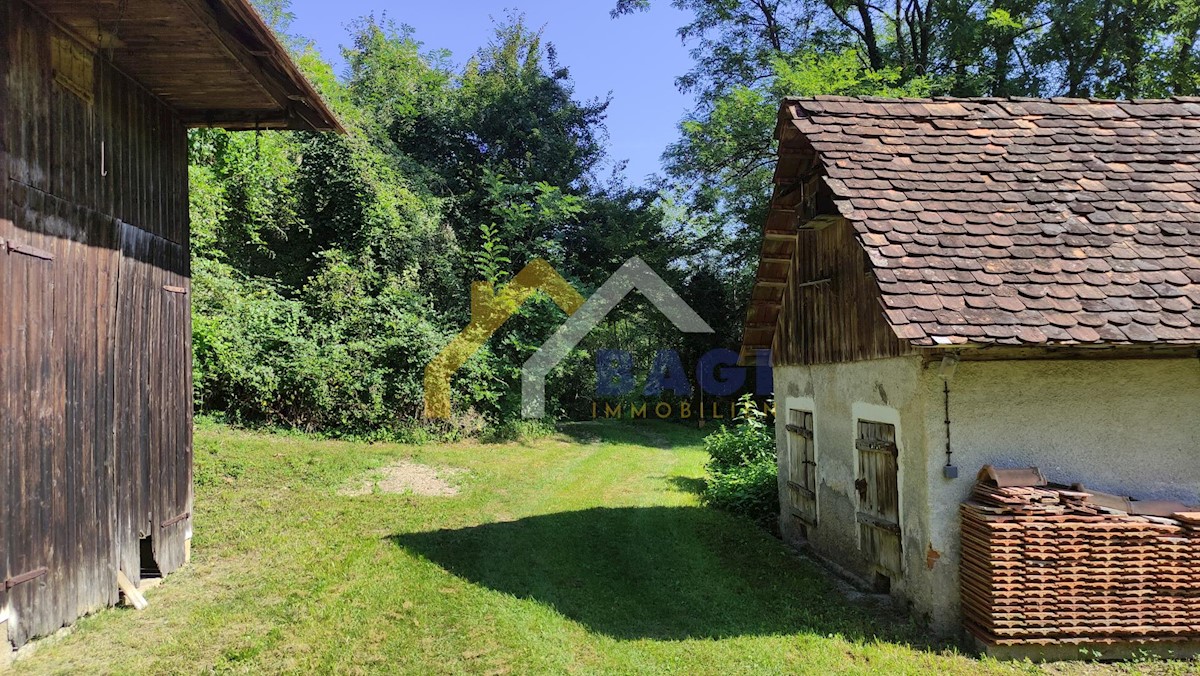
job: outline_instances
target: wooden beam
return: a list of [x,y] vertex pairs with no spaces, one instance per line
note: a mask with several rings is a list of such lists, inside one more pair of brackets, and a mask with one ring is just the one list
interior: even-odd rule
[[764,233],[765,239],[776,241],[794,241],[798,233],[794,230],[785,231],[775,230],[769,230]]
[[748,345],[744,344],[739,357],[739,365],[749,366],[750,365],[757,365],[758,351],[770,350],[770,346],[753,344]]
[[179,110],[180,120],[187,126],[196,128],[219,127],[234,130],[251,130],[294,129],[301,120],[282,110]]
[[1015,361],[1069,359],[1099,359],[1112,360],[1135,359],[1197,359],[1200,355],[1196,345],[1137,345],[1081,344],[1054,346],[1015,346],[969,343],[965,344],[922,347],[920,351],[926,355],[929,362],[940,361],[943,355],[952,351],[956,352],[963,361]]
[[290,106],[289,92],[282,86],[282,82],[291,82],[292,78],[277,69],[271,64],[255,57],[252,52],[263,50],[261,44],[247,45],[246,41],[253,38],[246,35],[241,23],[228,14],[217,0],[180,0],[182,4],[188,6],[196,17],[220,43],[228,55],[237,61],[281,107],[302,118],[314,128],[319,129],[327,127],[326,121],[307,106],[301,106],[297,111]]
[[[796,482],[789,480],[787,483],[789,487],[796,490],[809,499],[815,499],[816,497],[815,493],[810,489]],[[809,436],[805,438],[811,438],[811,432]]]
[[840,223],[843,217],[839,215],[829,214],[822,214],[798,225],[798,229],[803,230],[819,231],[836,224]]
[[118,569],[117,576],[118,585],[121,591],[125,596],[127,602],[138,610],[143,610],[148,607],[148,603],[144,596],[122,571]]
[[796,288],[804,288],[828,284],[832,282],[832,278],[825,278],[811,281],[803,282],[796,284]]
[[899,534],[901,531],[899,524],[882,519],[874,515],[863,512],[858,512],[856,516],[857,522],[864,525],[884,530],[891,533]]

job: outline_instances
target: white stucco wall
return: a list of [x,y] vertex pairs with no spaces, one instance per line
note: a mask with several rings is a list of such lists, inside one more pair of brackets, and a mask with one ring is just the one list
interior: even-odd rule
[[[809,542],[817,552],[851,571],[861,574],[865,566],[858,548],[857,496],[854,490],[856,418],[893,412],[900,432],[900,503],[903,533],[904,580],[893,582],[893,589],[939,632],[952,634],[959,625],[958,575],[959,545],[958,504],[968,497],[976,473],[985,464],[1013,467],[1038,466],[1053,482],[1079,482],[1096,489],[1138,497],[1200,503],[1200,359],[1019,361],[961,362],[950,381],[950,433],[959,479],[944,479],[945,435],[942,382],[936,362],[924,367],[919,356],[845,364],[775,369],[780,448],[786,441],[786,410],[797,407],[813,411],[818,468],[818,527],[809,531]],[[782,520],[785,537],[796,538],[796,529],[787,516]]]
[[930,451],[926,471],[930,479],[929,527],[935,548],[943,553],[923,595],[939,625],[950,626],[958,622],[959,503],[967,498],[976,473],[985,464],[1012,467],[1038,466],[1049,480],[1062,483],[1080,482],[1093,489],[1145,499],[1170,499],[1200,505],[1200,359],[1143,359],[1139,360],[1085,360],[961,362],[950,382],[950,432],[954,463],[961,469],[959,481],[941,480],[941,467],[945,464],[941,382],[933,365],[927,372],[928,399],[938,402],[927,407]]
[[[854,574],[866,577],[866,562],[861,554],[857,521],[858,497],[854,485],[857,475],[857,423],[859,419],[896,424],[900,459],[899,483],[900,513],[904,528],[902,544],[905,570],[924,560],[924,550],[914,554],[915,543],[925,538],[920,514],[928,503],[927,480],[922,469],[927,463],[922,360],[917,356],[844,364],[776,368],[774,374],[777,411],[777,438],[781,452],[787,445],[786,421],[791,408],[813,412],[817,480],[818,526],[808,529],[808,541],[815,551]],[[781,502],[785,505],[780,525],[787,540],[800,540],[799,526],[787,511],[788,489],[781,479]],[[908,578],[893,580],[892,589],[898,596],[907,597]]]

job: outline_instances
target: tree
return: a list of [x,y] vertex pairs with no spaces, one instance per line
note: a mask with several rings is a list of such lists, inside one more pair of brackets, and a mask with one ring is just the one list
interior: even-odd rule
[[[427,50],[407,27],[370,15],[352,24],[345,77],[337,77],[306,40],[286,37],[303,70],[351,132],[346,136],[289,132],[236,133],[203,129],[190,134],[194,242],[197,401],[201,410],[238,420],[376,437],[402,437],[429,429],[421,420],[423,368],[469,319],[471,283],[481,279],[498,285],[534,257],[546,258],[585,293],[634,252],[666,266],[688,250],[666,235],[669,220],[656,192],[630,188],[616,179],[602,185],[595,176],[604,154],[606,100],[577,101],[568,69],[558,64],[553,49],[516,14],[497,24],[495,37],[460,69],[452,68],[448,51]],[[505,421],[518,415],[520,365],[563,320],[562,312],[549,302],[532,302],[521,309],[455,379],[454,420],[434,430],[448,435],[477,431],[479,420]],[[577,402],[589,363],[577,357],[565,363],[555,396]],[[287,32],[290,16],[287,0],[268,0],[259,5],[277,31]]]
[[[681,90],[695,95],[694,109],[681,125],[680,138],[663,154],[670,185],[684,194],[699,218],[711,219],[712,248],[724,254],[745,285],[758,247],[758,236],[770,196],[775,114],[782,97],[824,94],[904,96],[954,95],[1095,96],[1162,96],[1195,94],[1198,88],[1196,46],[1200,33],[1200,10],[1194,0],[947,0],[672,0],[672,5],[694,17],[677,32],[690,47],[695,67],[677,80]],[[646,9],[652,0],[616,0],[613,17]]]

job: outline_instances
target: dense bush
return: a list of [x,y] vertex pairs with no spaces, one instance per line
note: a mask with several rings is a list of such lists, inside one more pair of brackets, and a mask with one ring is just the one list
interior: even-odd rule
[[702,499],[708,505],[746,516],[767,527],[775,521],[779,511],[776,448],[773,430],[766,422],[766,414],[758,407],[750,396],[746,395],[739,401],[739,413],[734,428],[723,426],[705,438],[705,447],[710,456],[707,466],[708,475]]
[[[356,319],[348,307],[345,317],[316,319],[312,305],[286,298],[266,280],[247,278],[219,262],[197,257],[193,272],[195,394],[199,411],[222,412],[230,421],[385,438],[400,438],[409,433],[420,412],[423,367],[446,336],[413,308],[416,304],[402,294],[392,299],[385,294],[355,309],[367,316]],[[473,434],[483,427],[480,421],[472,421],[471,407],[484,399],[472,389],[486,370],[487,360],[475,359],[466,364],[455,399],[468,404],[455,420],[442,425],[444,433],[455,435]],[[363,332],[362,324],[381,324],[377,329]]]

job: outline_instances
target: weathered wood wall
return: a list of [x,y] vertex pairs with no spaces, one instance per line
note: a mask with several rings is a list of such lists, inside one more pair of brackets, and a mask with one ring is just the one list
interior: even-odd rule
[[775,365],[801,365],[844,362],[898,356],[914,352],[909,343],[898,338],[886,322],[880,302],[880,295],[864,249],[860,246],[850,225],[843,219],[836,219],[833,223],[816,230],[806,229],[798,233],[776,326],[772,348]]
[[156,564],[165,575],[182,564],[191,525],[191,384],[186,149],[185,129],[170,109],[94,54],[90,99],[56,81],[50,43],[69,38],[24,2],[0,2],[0,316],[0,618],[9,609],[8,638],[17,645],[62,627],[83,614],[117,601],[116,570],[121,569],[137,583],[146,561],[139,555],[143,538],[150,538]]

